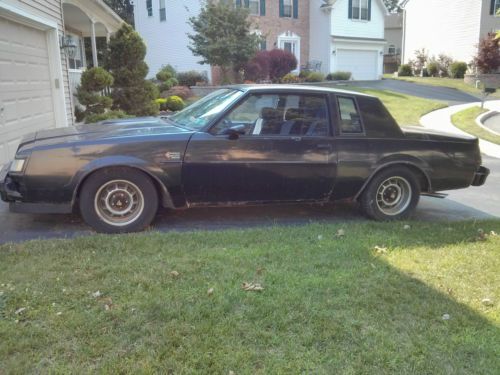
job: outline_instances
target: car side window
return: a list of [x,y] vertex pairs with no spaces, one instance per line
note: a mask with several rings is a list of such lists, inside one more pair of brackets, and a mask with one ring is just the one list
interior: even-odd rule
[[328,111],[326,98],[320,95],[272,94],[253,94],[248,97],[211,129],[211,134],[222,134],[229,127],[237,128],[244,131],[245,135],[252,136],[327,136],[329,132]]
[[341,133],[348,134],[362,133],[363,131],[360,115],[353,97],[346,97],[338,96],[337,98],[340,115],[340,129]]

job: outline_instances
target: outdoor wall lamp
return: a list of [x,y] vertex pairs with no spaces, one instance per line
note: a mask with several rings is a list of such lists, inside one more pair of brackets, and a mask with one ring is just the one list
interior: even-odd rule
[[63,35],[61,38],[60,45],[61,50],[70,58],[74,58],[76,54],[77,48],[77,46],[72,37]]

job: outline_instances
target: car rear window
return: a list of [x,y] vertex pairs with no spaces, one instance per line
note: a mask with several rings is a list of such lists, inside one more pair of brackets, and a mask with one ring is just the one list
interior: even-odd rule
[[363,131],[360,115],[355,102],[354,98],[350,97],[346,97],[338,96],[337,98],[340,115],[340,129],[341,133],[353,134],[358,133],[362,133]]

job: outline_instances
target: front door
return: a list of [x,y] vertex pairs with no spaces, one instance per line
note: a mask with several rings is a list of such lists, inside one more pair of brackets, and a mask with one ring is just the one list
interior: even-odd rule
[[[189,203],[213,203],[283,201],[314,200],[327,199],[333,186],[336,172],[336,155],[331,134],[327,96],[307,94],[280,94],[250,94],[207,132],[196,133],[191,139],[184,158],[183,175],[184,189]],[[228,128],[236,131],[228,135]]]

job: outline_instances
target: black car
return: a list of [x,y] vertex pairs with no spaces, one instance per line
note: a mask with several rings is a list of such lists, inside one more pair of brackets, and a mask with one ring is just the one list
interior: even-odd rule
[[14,160],[4,167],[0,175],[0,191],[2,199],[10,203],[13,212],[68,213],[79,210],[85,221],[98,231],[115,233],[141,230],[151,223],[159,207],[183,208],[201,205],[235,205],[278,202],[322,202],[345,199],[357,200],[368,217],[379,220],[392,220],[407,217],[416,207],[420,194],[434,194],[438,191],[482,185],[490,171],[482,165],[477,139],[428,131],[421,128],[400,128],[378,98],[359,93],[315,87],[270,85],[228,87],[218,90],[169,118],[126,119],[97,124],[42,131],[29,135],[22,140]]

